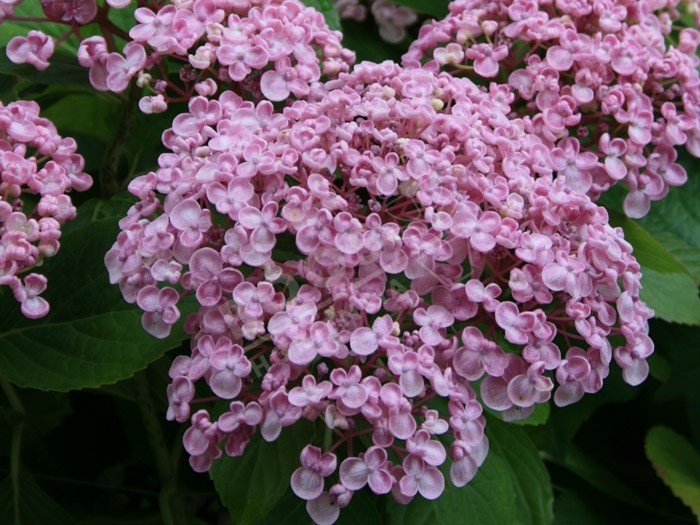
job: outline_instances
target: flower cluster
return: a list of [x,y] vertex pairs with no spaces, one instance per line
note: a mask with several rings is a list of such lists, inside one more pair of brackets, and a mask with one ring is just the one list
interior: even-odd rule
[[[132,40],[125,46],[123,54],[109,52],[104,38],[98,36],[82,40],[79,53],[80,64],[89,68],[92,85],[99,90],[124,91],[134,77],[139,86],[149,88],[153,94],[142,99],[140,105],[143,112],[165,111],[168,102],[187,101],[197,95],[210,97],[216,93],[221,84],[243,96],[282,102],[292,94],[297,97],[307,96],[323,75],[331,78],[347,70],[354,61],[354,54],[341,46],[341,33],[329,29],[322,14],[296,0],[255,1],[247,0],[232,2],[212,0],[194,0],[163,5],[157,8],[139,7],[135,12],[137,23],[128,33]],[[171,79],[165,66],[168,56],[177,65],[178,80]]]
[[[142,308],[144,329],[164,338],[180,316],[178,304],[193,294],[200,309],[184,323],[191,336],[191,355],[176,357],[170,371],[168,419],[192,422],[183,439],[193,469],[205,472],[222,453],[239,457],[256,431],[270,442],[285,428],[304,418],[326,426],[331,439],[327,447],[305,446],[290,484],[317,524],[332,523],[356,491],[364,487],[406,503],[417,494],[433,500],[443,492],[445,481],[439,467],[449,460],[451,482],[460,487],[471,481],[488,450],[481,402],[510,420],[525,417],[551,397],[562,406],[600,389],[614,358],[631,385],[644,380],[652,344],[646,333],[651,311],[639,300],[640,272],[621,231],[608,226],[606,212],[554,176],[545,140],[526,132],[523,119],[508,118],[512,96],[506,88],[483,89],[469,80],[386,63],[361,65],[277,113],[269,101],[250,102],[227,90],[216,101],[197,96],[162,138],[171,152],[160,157],[158,170],[133,180],[129,189],[140,200],[120,223],[122,230],[105,260],[113,283],[118,283],[126,300]],[[211,401],[210,394],[231,404],[218,416],[203,408],[192,413],[192,405]],[[346,458],[339,463],[336,451],[343,448]]]
[[47,315],[50,305],[39,295],[46,289],[47,281],[43,275],[27,272],[42,264],[43,260],[56,254],[60,246],[61,225],[76,216],[76,210],[66,193],[73,189],[80,191],[88,189],[92,183],[91,178],[83,172],[84,162],[82,157],[76,153],[76,141],[59,136],[55,127],[50,121],[39,116],[39,107],[35,102],[19,101],[4,106],[0,102],[0,285],[8,286],[21,306],[21,311],[26,317],[34,319]]
[[450,4],[451,14],[443,20],[426,25],[404,58],[405,65],[468,75],[474,79],[497,80],[515,94],[513,109],[522,118],[527,130],[540,136],[550,151],[553,166],[570,188],[595,198],[622,180],[630,190],[623,204],[626,214],[637,219],[647,214],[651,201],[664,198],[670,186],[682,185],[688,179],[685,171],[676,161],[676,146],[685,145],[691,154],[700,157],[700,60],[696,54],[700,40],[700,31],[688,28],[679,31],[671,24],[678,16],[678,0],[597,0],[586,2],[571,0],[496,0],[456,0]]
[[[49,60],[54,53],[56,44],[74,35],[81,39],[80,27],[90,24],[97,24],[100,30],[110,41],[114,48],[114,34],[124,37],[124,33],[109,20],[108,13],[111,8],[120,9],[127,7],[131,0],[107,0],[99,9],[95,0],[42,0],[41,5],[45,16],[43,20],[37,17],[31,17],[31,22],[45,22],[50,23],[55,27],[65,26],[66,30],[64,34],[54,38],[37,29],[30,30],[26,36],[17,36],[11,39],[7,46],[6,51],[8,57],[13,63],[20,64],[26,63],[32,65],[39,70],[45,70],[49,65]],[[9,0],[0,3],[0,24],[8,20],[27,21],[26,17],[16,17],[14,11],[23,0]]]
[[396,44],[402,42],[407,36],[406,29],[417,22],[418,16],[413,10],[405,6],[398,5],[389,0],[368,0],[364,2],[357,0],[334,0],[334,4],[341,19],[354,20],[360,22],[366,20],[369,11],[378,27],[380,37],[387,42]]
[[[249,98],[282,101],[293,95],[297,97],[307,96],[323,77],[332,78],[349,69],[354,61],[354,54],[341,46],[341,32],[329,30],[322,14],[296,0],[193,0],[155,5],[140,2],[134,14],[136,24],[126,33],[108,18],[110,8],[122,9],[130,4],[129,0],[113,0],[98,9],[94,0],[49,0],[42,3],[47,22],[68,25],[67,33],[56,40],[38,30],[31,30],[27,35],[13,38],[7,46],[8,59],[17,64],[28,63],[40,70],[47,69],[57,43],[76,34],[80,42],[77,58],[80,64],[89,69],[90,82],[97,91],[124,92],[133,81],[140,88],[145,88],[151,93],[140,100],[140,109],[147,113],[163,112],[170,102],[186,102],[195,96],[213,97],[222,85]],[[97,35],[83,39],[78,29],[87,24],[97,25]],[[14,19],[13,10],[17,3],[7,4],[0,19]],[[127,42],[119,53],[115,37]]]

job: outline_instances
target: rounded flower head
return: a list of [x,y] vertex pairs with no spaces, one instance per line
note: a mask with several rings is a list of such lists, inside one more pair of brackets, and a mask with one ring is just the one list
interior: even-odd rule
[[[275,113],[266,101],[253,104],[226,90],[215,102],[196,97],[163,137],[171,153],[161,156],[161,169],[133,180],[129,190],[141,200],[121,223],[123,230],[108,256],[111,273],[127,297],[174,289],[180,299],[192,295],[200,307],[184,324],[192,337],[192,352],[172,368],[171,414],[182,422],[188,415],[193,381],[233,404],[216,424],[199,417],[189,435],[199,437],[194,461],[199,467],[216,458],[213,438],[230,455],[241,455],[254,432],[269,442],[303,418],[327,427],[331,437],[330,450],[310,444],[302,451],[301,465],[292,476],[292,488],[318,523],[330,523],[358,490],[366,487],[378,494],[392,493],[403,502],[414,497],[437,498],[447,483],[438,467],[449,461],[451,483],[465,485],[486,456],[485,418],[474,389],[478,380],[483,402],[509,419],[524,417],[553,396],[561,405],[600,388],[613,356],[632,383],[641,377],[648,352],[644,337],[650,312],[638,298],[640,270],[619,230],[610,227],[604,210],[557,178],[543,138],[525,131],[522,119],[510,118],[508,104],[494,104],[490,91],[468,80],[387,63],[365,63],[329,82],[309,100],[298,100]],[[165,316],[168,296],[144,303],[150,316]],[[565,353],[573,339],[591,349],[576,358]],[[435,396],[445,400],[440,411],[423,404]],[[243,407],[253,403],[258,418],[243,418]],[[199,131],[189,125],[196,120],[209,123]]]

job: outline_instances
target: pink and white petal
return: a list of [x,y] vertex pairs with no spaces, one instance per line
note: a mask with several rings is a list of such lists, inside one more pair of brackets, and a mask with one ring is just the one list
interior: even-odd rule
[[649,371],[649,366],[646,360],[639,359],[635,359],[630,366],[623,369],[623,378],[625,382],[632,386],[636,386],[642,383],[647,378]]
[[357,355],[366,356],[375,352],[379,346],[377,338],[373,331],[367,327],[360,327],[353,332],[350,339],[350,347]]
[[450,468],[450,477],[453,484],[457,487],[463,487],[471,481],[477,473],[478,467],[475,461],[469,456],[466,455],[457,461],[454,460]]
[[240,392],[242,385],[241,379],[230,370],[226,369],[214,373],[210,376],[208,383],[213,393],[224,399],[234,399]]
[[424,497],[429,500],[437,499],[442,493],[445,487],[445,482],[444,477],[438,469],[434,467],[427,467],[421,475],[420,475],[418,483],[418,492]]
[[141,319],[142,326],[147,332],[157,338],[162,339],[166,338],[170,334],[171,326],[165,323],[161,315],[156,312],[144,312]]
[[391,491],[393,483],[393,478],[385,469],[378,469],[371,473],[368,478],[368,483],[372,491],[376,494],[386,494]]
[[348,489],[354,491],[361,489],[367,484],[368,478],[370,471],[364,461],[358,458],[347,458],[342,463],[339,470],[339,475],[341,483]]
[[578,381],[574,381],[561,386],[554,392],[554,401],[557,406],[562,407],[578,402],[584,396],[584,388],[582,383]]
[[324,481],[320,474],[306,468],[301,467],[294,471],[291,477],[291,487],[294,493],[300,498],[308,501],[318,498],[323,492]]
[[400,376],[399,383],[402,389],[403,393],[406,397],[414,397],[419,395],[424,390],[424,383],[423,378],[417,370],[404,371]]
[[415,433],[417,426],[415,419],[410,413],[398,413],[389,416],[389,429],[394,436],[399,439],[408,439]]
[[334,497],[327,493],[322,493],[320,496],[306,503],[306,510],[316,525],[331,525],[336,522],[340,514],[340,509]]
[[30,297],[21,303],[20,310],[23,315],[29,319],[37,319],[45,316],[49,311],[50,307],[48,302],[44,299],[35,295],[34,297]]
[[260,81],[260,87],[263,94],[269,100],[277,102],[282,101],[289,97],[290,91],[286,80],[279,72],[270,70],[263,74]]

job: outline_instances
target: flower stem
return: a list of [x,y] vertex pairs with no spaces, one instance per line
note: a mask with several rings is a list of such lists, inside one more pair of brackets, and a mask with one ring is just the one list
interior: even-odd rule
[[153,456],[161,486],[159,494],[159,504],[164,525],[187,525],[188,521],[183,501],[177,485],[176,474],[176,467],[170,459],[165,437],[161,427],[160,419],[157,415],[150,392],[146,372],[142,372],[133,377],[133,384],[137,400],[146,432],[147,437]]
[[16,392],[11,384],[4,377],[0,376],[0,385],[9,402],[12,411],[13,427],[10,462],[10,477],[12,488],[14,519],[14,525],[21,525],[20,498],[20,491],[19,478],[21,462],[21,449],[25,420],[25,410]]

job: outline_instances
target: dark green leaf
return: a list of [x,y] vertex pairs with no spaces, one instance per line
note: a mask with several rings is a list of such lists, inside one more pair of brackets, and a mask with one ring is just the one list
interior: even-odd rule
[[[53,55],[51,59],[51,66],[43,71],[39,71],[31,65],[25,64],[14,64],[7,59],[5,55],[5,50],[3,47],[0,51],[0,76],[6,75],[19,79],[31,81],[33,86],[40,85],[58,84],[62,86],[71,85],[80,85],[89,86],[88,70],[79,65],[74,54],[70,55],[66,52],[58,52]],[[5,22],[2,26],[4,32],[5,26]]]
[[464,488],[456,488],[448,480],[444,494],[434,502],[417,497],[406,507],[389,500],[387,507],[390,524],[416,525],[468,523],[474,525],[532,524],[537,525],[552,523],[552,492],[548,475],[536,449],[526,434],[520,428],[489,418],[487,427],[490,449],[487,458],[474,479]]
[[42,100],[38,100],[42,108],[42,115],[52,121],[64,136],[71,136],[89,130],[89,136],[100,140],[106,143],[112,140],[115,133],[115,125],[118,121],[121,105],[115,104],[113,100],[96,96],[95,93],[86,92],[77,94],[62,94],[56,103],[49,105]]
[[[53,392],[46,392],[30,389],[15,389],[25,411],[24,422],[23,446],[36,442],[63,422],[72,412],[69,396],[65,394]],[[0,456],[3,450],[9,451],[12,433],[8,432],[0,432]],[[8,424],[4,428],[10,428],[10,421],[2,422],[4,418],[0,417],[0,429],[4,424]],[[3,409],[3,400],[0,396],[0,414]]]
[[[20,517],[22,525],[73,525],[76,521],[38,485],[28,476],[20,475],[19,479],[20,501]],[[14,511],[12,485],[9,477],[0,482],[0,523],[8,525],[14,523]]]
[[90,201],[79,209],[77,221],[65,225],[61,251],[43,265],[42,271],[48,278],[49,286],[44,295],[51,305],[51,311],[45,319],[29,320],[20,315],[18,304],[10,297],[4,296],[0,304],[0,373],[19,386],[61,391],[113,383],[121,379],[130,377],[179,343],[184,336],[178,328],[168,339],[158,340],[145,333],[140,324],[141,311],[125,303],[117,287],[109,284],[103,260],[104,255],[116,238],[118,221],[131,200],[117,199],[111,201]]
[[260,436],[256,435],[246,449],[242,457],[238,458],[225,457],[214,464],[210,471],[210,476],[223,503],[230,512],[234,525],[247,525],[254,524],[265,518],[284,496],[289,487],[290,476],[299,465],[299,455],[303,447],[311,442],[313,431],[309,425],[296,424],[291,427],[283,429],[280,438],[271,443],[264,442]]
[[554,507],[554,520],[553,525],[619,525],[616,521],[607,517],[604,512],[599,510],[588,500],[571,491],[567,491],[555,500]]
[[350,20],[343,20],[343,45],[352,50],[356,53],[358,62],[365,60],[372,61],[378,63],[388,60],[400,61],[403,49],[399,46],[390,44],[382,40],[376,31],[369,29],[366,24],[360,23]]
[[684,437],[667,427],[656,426],[647,435],[645,443],[646,454],[658,475],[677,497],[692,510],[693,514],[700,520],[700,454]]
[[560,464],[574,473],[608,496],[632,506],[644,508],[646,504],[640,497],[611,471],[599,463],[592,457],[574,446],[570,447],[565,460]]
[[432,0],[428,1],[424,0],[393,0],[395,4],[406,6],[411,8],[417,12],[420,13],[432,16],[437,19],[443,19],[449,12],[448,6],[450,2],[449,0]]
[[383,525],[382,517],[377,509],[377,503],[378,497],[370,497],[368,494],[368,488],[354,494],[350,503],[346,508],[342,509],[338,520],[337,525]]

